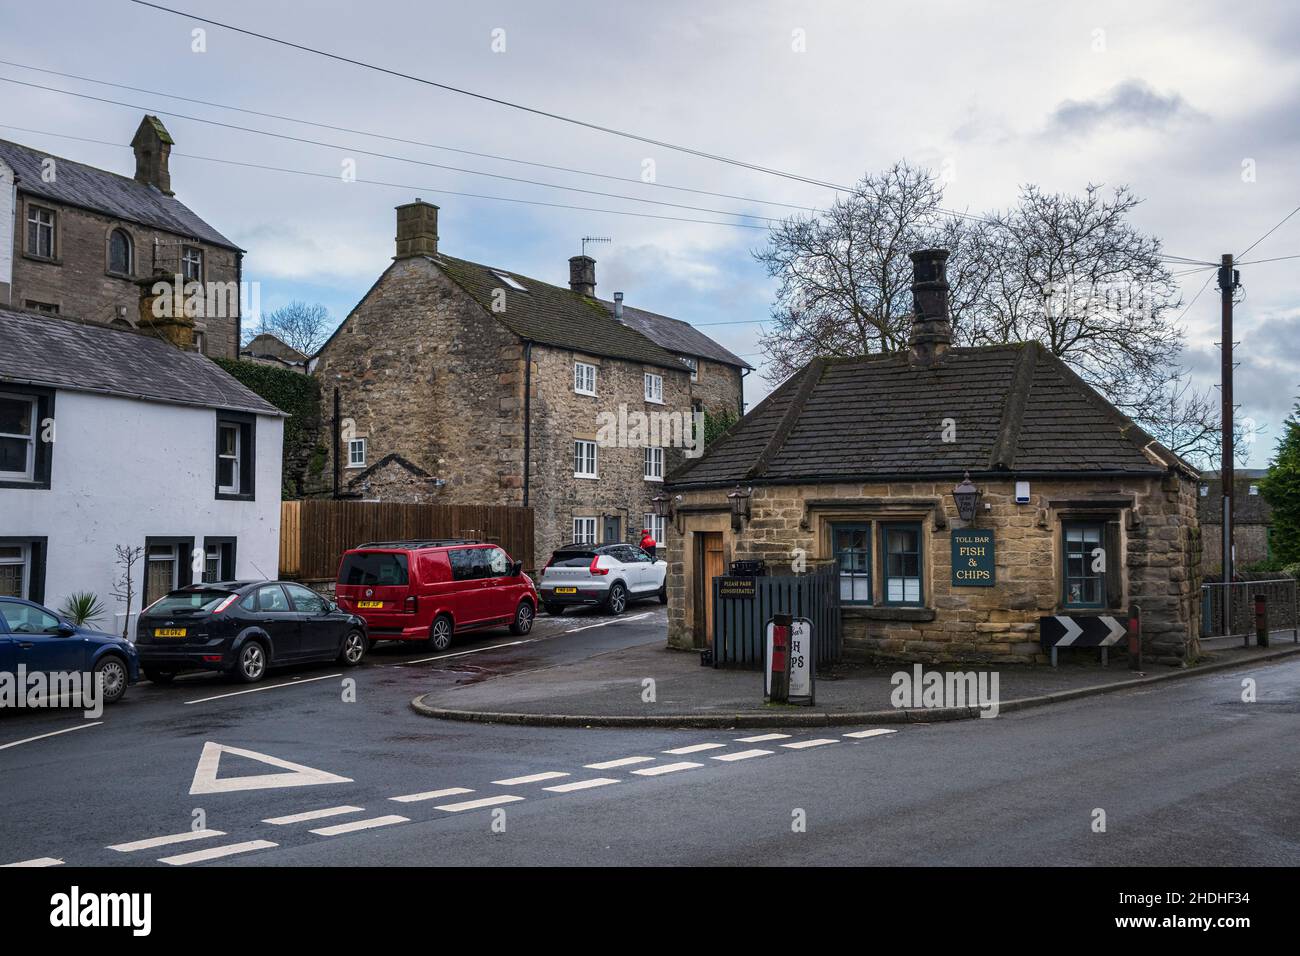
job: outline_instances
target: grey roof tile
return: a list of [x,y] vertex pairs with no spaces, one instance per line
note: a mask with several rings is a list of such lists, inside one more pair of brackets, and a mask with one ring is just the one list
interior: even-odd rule
[[[700,357],[721,363],[743,368],[753,368],[749,364],[686,322],[624,304],[622,323],[635,329],[665,349],[683,355]],[[600,300],[613,314],[614,303]]]

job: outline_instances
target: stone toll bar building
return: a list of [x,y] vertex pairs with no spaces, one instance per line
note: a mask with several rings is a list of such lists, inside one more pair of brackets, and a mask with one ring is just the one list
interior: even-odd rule
[[[1198,654],[1200,547],[1195,470],[1148,435],[1036,342],[970,348],[952,346],[945,249],[914,252],[913,330],[907,351],[850,358],[818,358],[793,375],[698,458],[670,475],[669,645],[700,648],[711,639],[709,579],[734,559],[764,559],[775,574],[831,563],[839,573],[845,655],[850,658],[925,661],[1011,662],[1045,660],[1038,641],[1041,615],[1121,614],[1140,605],[1146,656],[1176,664]],[[967,472],[981,493],[972,522],[961,520],[952,492]],[[991,543],[972,541],[969,531],[991,532]],[[741,507],[732,508],[727,494],[739,491]]]

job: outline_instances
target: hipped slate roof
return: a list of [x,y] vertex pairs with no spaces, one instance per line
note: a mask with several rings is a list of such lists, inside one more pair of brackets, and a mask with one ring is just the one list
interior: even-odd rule
[[[748,363],[720,345],[688,323],[641,309],[625,305],[623,311],[623,323],[635,329],[665,349],[682,355],[699,357],[742,368],[753,368]],[[613,315],[614,303],[601,301]]]
[[[711,446],[707,452],[668,476],[674,487],[751,483],[772,484],[907,478],[995,474],[1042,475],[1160,474],[1174,467],[1193,477],[1196,473],[1113,407],[1063,363],[1035,343],[951,350],[933,367],[910,366],[908,352],[853,358],[816,359],[805,366]],[[955,441],[943,441],[944,419],[955,425]]]
[[[1257,485],[1260,477],[1267,473],[1265,469],[1242,469],[1236,473],[1233,485],[1234,496],[1233,513],[1234,527],[1248,524],[1271,525],[1272,509],[1262,494],[1251,495],[1249,489],[1252,484]],[[1217,471],[1212,473],[1217,477],[1203,477],[1208,473],[1203,473],[1202,484],[1207,486],[1206,494],[1198,498],[1198,518],[1201,525],[1222,525],[1222,480]]]
[[[148,226],[239,251],[238,247],[205,222],[173,196],[168,196],[153,186],[141,183],[131,178],[59,157],[8,140],[0,140],[0,158],[14,169],[20,191],[49,200],[95,211],[115,218]],[[55,158],[55,177],[51,183],[42,179],[42,162],[47,158]]]
[[68,319],[0,309],[0,381],[107,394],[150,401],[280,416],[284,413],[250,390],[202,354],[182,350],[148,333],[99,325],[81,324]]
[[[615,321],[610,307],[595,298],[580,295],[567,288],[552,285],[502,269],[455,258],[440,253],[433,260],[447,275],[510,330],[525,340],[591,354],[630,360],[682,371],[686,368],[677,356],[631,326]],[[502,289],[506,297],[506,309],[500,312],[493,311],[494,292]],[[525,288],[526,292],[510,288],[496,273],[508,276]]]

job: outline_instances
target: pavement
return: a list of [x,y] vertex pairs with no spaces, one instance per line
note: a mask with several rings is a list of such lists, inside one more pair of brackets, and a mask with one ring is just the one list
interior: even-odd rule
[[[434,677],[434,687],[412,701],[413,708],[424,716],[444,719],[549,726],[623,726],[766,727],[898,723],[980,717],[981,707],[949,701],[945,707],[896,707],[893,702],[896,673],[914,673],[914,665],[837,665],[818,674],[814,706],[764,704],[762,673],[753,669],[701,667],[699,653],[668,650],[660,633],[653,640],[555,665],[503,675],[487,674],[468,663],[462,674],[451,664]],[[1176,669],[1159,664],[1143,672],[1130,671],[1124,656],[1113,656],[1108,666],[1102,666],[1096,651],[1062,655],[1058,668],[1037,665],[970,668],[964,671],[997,676],[996,695],[1001,710],[1015,710],[1264,661],[1300,652],[1289,632],[1274,634],[1270,648],[1242,648],[1240,640],[1208,642],[1202,658],[1194,666]],[[600,626],[629,627],[648,613],[604,621]]]

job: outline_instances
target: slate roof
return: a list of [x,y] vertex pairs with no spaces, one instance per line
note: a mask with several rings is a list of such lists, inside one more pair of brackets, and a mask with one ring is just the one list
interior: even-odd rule
[[[1258,485],[1261,477],[1266,473],[1266,469],[1241,469],[1234,473],[1234,503],[1233,510],[1234,526],[1252,524],[1271,525],[1272,509],[1262,494],[1251,495],[1249,491],[1251,484]],[[1201,484],[1207,486],[1206,494],[1198,498],[1198,517],[1202,525],[1222,525],[1222,480],[1217,471],[1203,473]]]
[[[683,355],[700,357],[725,364],[747,369],[753,368],[749,364],[686,322],[624,304],[622,323],[633,328],[667,350]],[[614,303],[600,300],[613,314]]]
[[[931,367],[911,366],[906,352],[855,358],[815,359],[789,379],[712,445],[703,457],[687,462],[667,478],[676,487],[728,485],[740,482],[766,484],[797,483],[971,475],[1078,476],[1112,474],[1159,475],[1174,467],[1193,477],[1197,473],[1116,410],[1063,363],[1034,343],[950,350],[942,362]],[[944,419],[955,423],[955,441],[943,442]]]
[[[682,371],[685,367],[678,357],[636,329],[613,319],[612,304],[500,268],[475,263],[439,253],[433,261],[484,308],[516,334],[527,340],[590,354],[630,360]],[[507,308],[502,312],[492,312],[493,296],[496,289],[505,289]],[[496,274],[510,277],[526,291],[514,290]]]
[[[95,211],[119,219],[159,229],[239,251],[239,247],[219,233],[173,196],[168,196],[153,186],[141,183],[131,178],[50,154],[0,138],[0,158],[15,170],[20,191],[49,200]],[[51,157],[56,160],[56,175],[53,182],[42,181],[42,160]]]
[[281,412],[200,353],[184,351],[151,334],[0,308],[0,381],[106,394],[166,403],[281,416]]

